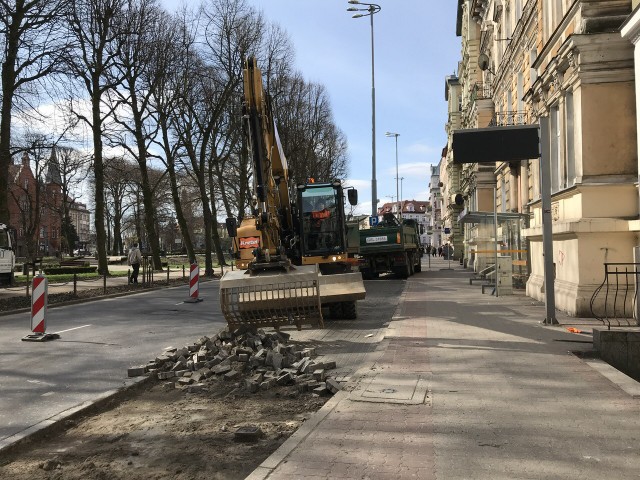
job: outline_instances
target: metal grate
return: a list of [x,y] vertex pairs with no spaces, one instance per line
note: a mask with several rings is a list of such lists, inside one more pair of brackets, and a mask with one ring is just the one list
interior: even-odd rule
[[303,324],[324,327],[321,309],[318,280],[300,280],[296,281],[279,282],[227,287],[221,286],[220,292],[222,312],[231,328],[243,325],[256,327],[269,326],[276,328],[283,326],[294,325],[300,330]]

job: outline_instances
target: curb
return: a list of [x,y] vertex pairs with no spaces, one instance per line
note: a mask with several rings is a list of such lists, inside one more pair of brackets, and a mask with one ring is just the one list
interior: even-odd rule
[[348,397],[350,392],[344,390],[340,390],[319,409],[316,413],[297,430],[274,452],[248,476],[244,480],[263,480],[268,478],[273,472],[297,446],[301,444],[313,431],[336,407],[340,402]]
[[0,440],[0,458],[4,455],[12,453],[14,449],[25,443],[32,441],[38,436],[45,436],[54,434],[65,428],[64,422],[96,413],[105,406],[110,403],[124,401],[128,395],[142,389],[156,382],[156,377],[150,375],[144,378],[134,380],[128,385],[99,394],[95,399],[86,401],[56,414],[33,425],[15,434]]

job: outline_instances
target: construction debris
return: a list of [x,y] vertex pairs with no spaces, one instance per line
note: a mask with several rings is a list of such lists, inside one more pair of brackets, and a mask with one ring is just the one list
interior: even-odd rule
[[336,393],[340,388],[339,383],[328,375],[328,371],[336,368],[336,362],[317,362],[312,359],[316,357],[316,349],[287,344],[291,336],[285,332],[266,333],[261,329],[252,329],[247,326],[230,331],[226,328],[211,337],[203,336],[193,344],[181,348],[169,347],[160,355],[146,365],[132,367],[128,369],[128,377],[152,375],[165,382],[162,387],[167,391],[177,387],[191,394],[205,390],[210,383],[222,380],[228,382],[238,382],[239,387],[253,393],[279,386],[295,385],[298,392],[312,392],[318,395],[326,395]]

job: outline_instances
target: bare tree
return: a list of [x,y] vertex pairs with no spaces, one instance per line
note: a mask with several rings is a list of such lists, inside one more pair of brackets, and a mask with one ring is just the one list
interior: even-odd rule
[[61,228],[62,252],[72,253],[77,238],[77,233],[73,224],[70,213],[72,206],[80,197],[79,193],[82,183],[86,180],[88,172],[88,168],[90,160],[88,156],[71,147],[54,147],[49,163],[49,171],[55,171],[57,175],[56,180],[60,186],[61,192],[61,201],[57,201],[49,202],[48,207],[60,216]]
[[106,94],[120,85],[121,80],[115,73],[114,67],[118,54],[118,36],[122,34],[118,27],[124,24],[121,18],[125,11],[124,4],[126,0],[75,0],[70,10],[69,19],[70,33],[76,43],[67,60],[73,76],[81,82],[89,97],[91,108],[89,115],[82,111],[72,99],[72,110],[78,119],[90,126],[92,133],[94,154],[93,159],[96,240],[98,259],[98,269],[101,274],[108,273],[106,249],[104,169],[103,148],[103,137],[105,125],[105,119],[112,115],[115,106],[105,102]]
[[177,159],[181,147],[178,136],[173,134],[173,121],[175,110],[181,100],[183,80],[189,76],[191,59],[195,54],[195,30],[198,26],[191,21],[191,15],[186,9],[174,16],[165,15],[161,16],[156,48],[149,74],[157,79],[158,84],[151,97],[151,110],[158,128],[158,135],[154,141],[161,149],[163,154],[161,159],[167,170],[176,219],[181,233],[181,240],[191,264],[196,261],[195,252],[192,239],[192,231],[185,215],[180,193],[180,179],[186,175],[180,175]]
[[[159,240],[156,234],[156,213],[153,198],[153,188],[149,179],[148,162],[150,158],[148,149],[157,135],[158,130],[154,115],[152,100],[160,84],[161,77],[154,75],[155,56],[164,54],[158,49],[163,33],[160,29],[167,25],[162,11],[155,0],[127,0],[127,14],[122,17],[125,23],[120,29],[124,32],[119,38],[118,56],[115,66],[123,80],[122,88],[112,90],[112,94],[120,108],[114,110],[116,121],[122,128],[124,136],[119,143],[137,162],[140,174],[140,184],[144,209],[144,227],[146,231],[146,244],[150,247],[154,268],[158,270],[162,269],[159,251]],[[127,135],[135,139],[135,146],[130,145],[126,142]]]
[[9,165],[12,161],[11,145],[12,129],[12,117],[15,113],[15,107],[21,103],[33,106],[28,100],[35,98],[34,91],[29,88],[35,83],[39,82],[54,71],[59,62],[59,57],[66,47],[66,40],[63,26],[64,14],[69,4],[68,0],[0,0],[0,28],[1,88],[2,100],[0,116],[0,222],[9,223],[8,198]]

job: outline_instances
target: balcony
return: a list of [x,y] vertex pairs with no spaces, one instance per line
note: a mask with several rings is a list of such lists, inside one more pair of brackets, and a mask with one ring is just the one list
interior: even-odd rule
[[491,99],[492,97],[492,87],[490,83],[477,82],[471,87],[470,94],[470,99],[471,103],[472,103],[478,100]]
[[490,122],[488,126],[505,126],[522,125],[526,125],[530,124],[531,117],[529,112],[521,111],[516,111],[514,112],[496,112]]

